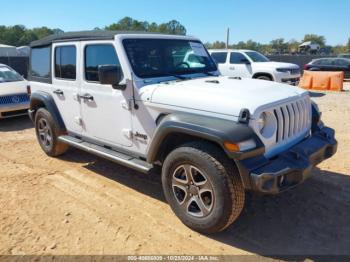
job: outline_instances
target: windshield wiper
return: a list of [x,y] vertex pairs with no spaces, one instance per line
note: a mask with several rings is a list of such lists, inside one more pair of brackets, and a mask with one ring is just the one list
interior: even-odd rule
[[190,78],[182,76],[182,75],[175,74],[167,73],[167,75],[172,76],[180,80],[186,80],[190,79]]
[[210,76],[219,76],[215,74],[210,72],[202,72],[202,73],[207,75]]

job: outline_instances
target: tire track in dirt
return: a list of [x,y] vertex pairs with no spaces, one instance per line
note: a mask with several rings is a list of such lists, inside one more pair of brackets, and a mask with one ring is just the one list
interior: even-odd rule
[[[169,216],[168,212],[161,212],[166,210],[170,211],[169,207],[163,203],[156,205],[155,201],[150,201],[149,197],[143,196],[147,199],[140,198],[139,193],[135,192],[124,186],[119,186],[114,183],[90,177],[75,170],[70,170],[63,174],[52,176],[49,178],[55,187],[70,195],[75,199],[95,212],[105,219],[107,223],[119,228],[123,225],[123,221],[128,221],[128,231],[123,226],[119,232],[119,239],[136,244],[143,242],[144,235],[149,236],[161,243],[171,242],[180,243],[186,241],[192,244],[183,247],[177,252],[191,253],[191,250],[206,250],[207,254],[212,254],[212,247],[216,247],[215,241],[208,240],[208,245],[202,244],[197,240],[203,240],[203,236],[196,233],[191,233],[190,241],[188,234],[189,230],[180,223],[172,214]],[[147,223],[147,228],[143,230],[141,236],[137,236],[140,225],[144,224]],[[152,214],[155,209],[159,215],[155,217]],[[158,249],[154,252],[161,252],[162,249]],[[157,231],[151,230],[158,227]],[[168,235],[171,235],[171,239],[169,239]],[[119,212],[123,209],[123,213]]]

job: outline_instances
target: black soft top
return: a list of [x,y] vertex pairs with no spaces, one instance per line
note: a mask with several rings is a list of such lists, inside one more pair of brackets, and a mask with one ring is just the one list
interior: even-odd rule
[[33,42],[29,45],[32,47],[48,46],[55,42],[81,41],[84,40],[110,40],[114,39],[115,35],[122,34],[158,34],[156,33],[143,32],[129,31],[111,31],[96,30],[92,31],[88,31],[70,32],[59,34],[57,34],[51,35]]

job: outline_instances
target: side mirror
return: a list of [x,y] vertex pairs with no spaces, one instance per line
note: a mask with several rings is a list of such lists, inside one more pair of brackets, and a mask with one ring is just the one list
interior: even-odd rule
[[123,77],[123,74],[120,66],[112,65],[100,65],[98,69],[99,79],[101,84],[107,85],[111,85],[115,89],[121,90],[125,90],[126,86],[127,85],[120,85],[120,83]]

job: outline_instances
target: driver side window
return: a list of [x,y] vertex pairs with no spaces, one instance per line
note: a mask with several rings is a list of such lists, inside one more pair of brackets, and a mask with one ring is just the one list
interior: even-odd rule
[[101,65],[112,65],[121,66],[115,50],[114,46],[110,44],[99,44],[97,45],[87,45],[85,49],[85,77],[86,81],[93,82],[99,82],[98,67]]
[[236,52],[232,52],[230,56],[230,64],[245,64],[247,60],[247,59],[243,54]]

